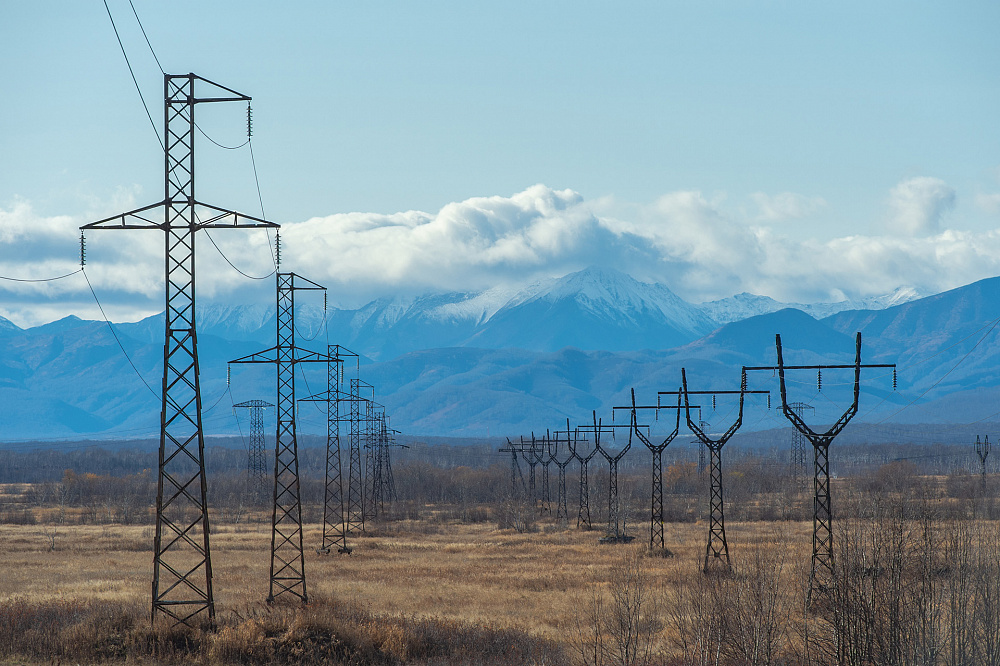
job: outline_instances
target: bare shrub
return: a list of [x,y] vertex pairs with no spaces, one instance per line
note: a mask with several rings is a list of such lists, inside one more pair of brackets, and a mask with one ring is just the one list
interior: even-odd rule
[[647,577],[642,554],[636,549],[630,549],[612,569],[609,584],[610,599],[606,599],[603,591],[596,587],[592,588],[585,612],[576,616],[574,646],[579,663],[585,666],[638,666],[652,663],[656,637],[662,626],[657,598]]

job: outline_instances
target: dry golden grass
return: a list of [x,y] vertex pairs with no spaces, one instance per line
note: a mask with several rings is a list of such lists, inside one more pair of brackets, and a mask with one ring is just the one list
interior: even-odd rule
[[[607,588],[613,570],[627,551],[644,552],[649,527],[631,527],[638,538],[630,545],[598,545],[599,530],[562,529],[542,521],[539,531],[524,534],[498,529],[491,523],[469,524],[411,521],[371,525],[368,534],[350,539],[353,555],[319,555],[314,551],[321,538],[320,525],[305,525],[307,583],[311,598],[332,600],[369,613],[400,618],[434,618],[470,626],[506,627],[564,644],[575,630],[594,589]],[[52,526],[40,525],[0,525],[0,604],[24,598],[33,603],[63,601],[144,607],[149,601],[153,532],[150,526],[59,526],[52,542]],[[220,622],[235,622],[263,611],[268,585],[270,524],[215,525],[212,540],[215,595]],[[759,548],[786,552],[788,585],[794,586],[802,570],[794,564],[808,561],[810,524],[802,523],[730,523],[728,527],[731,554],[737,562]],[[705,554],[706,524],[667,524],[665,537],[674,557],[644,557],[643,563],[650,586],[668,586],[691,579]]]

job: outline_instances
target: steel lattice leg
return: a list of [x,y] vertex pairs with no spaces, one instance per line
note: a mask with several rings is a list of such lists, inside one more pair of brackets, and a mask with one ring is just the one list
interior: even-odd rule
[[816,593],[823,593],[830,589],[835,582],[831,499],[829,469],[829,443],[813,443],[815,458],[814,491],[814,515],[813,548],[810,577],[809,600],[811,601]]
[[710,490],[710,516],[709,537],[706,549],[704,571],[708,573],[711,569],[721,565],[727,570],[731,567],[725,530],[723,499],[721,448],[713,446],[710,450],[710,471],[711,475]]

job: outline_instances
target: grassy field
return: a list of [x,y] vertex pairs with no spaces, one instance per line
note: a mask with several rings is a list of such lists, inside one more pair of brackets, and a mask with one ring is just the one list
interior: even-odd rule
[[[525,533],[497,529],[494,523],[403,521],[371,526],[368,534],[352,539],[353,555],[318,555],[314,549],[320,540],[320,525],[306,525],[308,590],[316,608],[344,616],[417,621],[424,619],[470,629],[484,627],[542,641],[545,655],[538,663],[573,662],[577,646],[593,625],[592,606],[599,596],[610,602],[614,578],[631,556],[633,568],[640,572],[649,607],[662,606],[669,588],[695,576],[704,554],[707,526],[700,524],[667,525],[667,537],[673,558],[646,554],[643,535],[630,545],[598,545],[599,531],[583,531],[540,522],[537,531]],[[150,585],[152,528],[148,526],[51,526],[40,525],[0,525],[0,606],[61,604],[128,608],[135,632],[145,625]],[[212,539],[215,593],[220,627],[237,628],[249,618],[265,618],[277,612],[262,602],[267,594],[270,528],[267,522],[216,526]],[[801,523],[733,523],[729,528],[732,555],[737,562],[755,550],[780,548],[790,563],[808,558],[809,526]],[[664,621],[659,620],[653,640],[665,652],[671,637]],[[789,565],[782,574],[791,579],[802,572]],[[132,658],[156,658],[139,648]],[[33,656],[40,662],[46,657],[43,649]],[[407,657],[405,645],[394,656]]]

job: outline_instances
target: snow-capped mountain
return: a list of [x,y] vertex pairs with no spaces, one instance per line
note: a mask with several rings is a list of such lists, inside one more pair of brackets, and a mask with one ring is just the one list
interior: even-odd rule
[[[821,320],[793,308],[766,313],[716,327],[698,307],[686,303],[660,285],[643,284],[616,272],[589,270],[513,292],[440,295],[374,302],[361,309],[329,312],[329,341],[351,346],[341,334],[354,336],[354,344],[412,349],[361,364],[361,377],[373,385],[397,427],[414,434],[471,435],[524,432],[623,404],[631,388],[644,395],[677,387],[682,367],[695,388],[724,390],[739,382],[741,366],[774,364],[774,333],[781,333],[787,362],[842,363],[853,360],[854,332],[862,331],[865,362],[898,364],[898,391],[890,371],[865,372],[860,419],[898,423],[980,423],[995,416],[1000,389],[1000,326],[1000,277],[944,293],[879,310],[847,310]],[[150,435],[158,429],[162,344],[162,317],[116,326],[117,340],[105,323],[69,318],[23,330],[0,319],[0,398],[8,407],[3,439]],[[265,366],[234,366],[231,386],[227,381],[227,361],[275,344],[273,310],[236,307],[214,311],[199,311],[201,381],[206,432],[214,435],[235,433],[231,402],[257,398],[274,401],[274,370]],[[820,407],[838,408],[851,385],[824,371],[822,391],[815,376],[795,377],[788,389]],[[299,319],[300,346],[318,350],[325,346],[321,304]],[[745,429],[782,427],[762,396],[749,402]],[[300,432],[325,433],[321,410],[305,410]],[[326,368],[301,368],[305,391],[314,391],[326,378]],[[774,373],[760,372],[751,377],[754,388],[767,388],[777,397]],[[582,345],[607,343],[638,344],[615,351]],[[687,342],[671,345],[670,334]]]
[[901,287],[888,294],[858,299],[850,299],[832,303],[783,303],[769,297],[756,295],[745,292],[723,299],[701,303],[698,307],[720,325],[743,320],[750,317],[790,308],[800,310],[818,319],[849,310],[880,310],[893,306],[919,299],[925,296],[913,287]]

